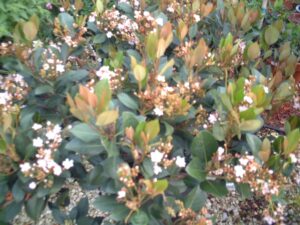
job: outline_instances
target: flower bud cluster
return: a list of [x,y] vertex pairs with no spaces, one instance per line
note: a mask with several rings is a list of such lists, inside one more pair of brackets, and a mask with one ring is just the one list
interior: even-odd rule
[[155,32],[156,30],[157,25],[158,25],[156,20],[155,19],[150,13],[151,12],[146,11],[140,12],[142,11],[135,11],[134,14],[135,21],[136,21],[139,27],[139,34],[141,34],[145,36],[149,33],[151,32]]
[[61,131],[62,132],[60,125],[54,125],[49,120],[44,128],[41,124],[35,123],[32,128],[39,136],[33,139],[33,147],[37,148],[37,152],[35,156],[35,160],[30,162],[24,162],[20,164],[20,169],[22,173],[26,176],[36,180],[31,182],[29,187],[34,190],[38,183],[43,182],[46,187],[51,187],[53,180],[52,181],[53,176],[51,175],[60,176],[64,170],[67,170],[73,167],[74,161],[67,158],[63,161],[61,165],[54,161],[54,155],[60,145],[62,141]]
[[24,80],[22,76],[19,74],[10,74],[7,76],[0,76],[0,111],[5,112],[13,110],[15,102],[20,101],[27,95],[29,88],[27,84]]
[[107,32],[107,37],[110,38],[113,36],[117,37],[124,41],[127,41],[132,44],[138,44],[139,40],[135,32],[139,31],[139,27],[137,23],[125,15],[120,13],[117,9],[113,8],[112,9],[106,10],[102,15],[99,21],[95,22],[100,28],[102,30],[106,32]]
[[[285,182],[285,178],[280,174],[276,174],[271,170],[257,162],[253,156],[247,154],[242,156],[236,153],[234,157],[230,154],[226,154],[219,148],[212,161],[216,161],[217,168],[211,171],[211,174],[218,176],[226,176],[229,180],[233,180],[239,183],[245,183],[249,184],[253,192],[261,193],[267,198],[272,196],[270,195],[278,195],[280,186]],[[238,160],[238,164],[234,165],[227,163],[233,160],[233,159]]]
[[[141,101],[144,107],[148,111],[153,110],[153,113],[158,116],[163,116],[172,117],[180,115],[186,115],[190,107],[189,102],[190,98],[189,94],[186,94],[190,88],[190,86],[173,86],[175,87],[170,86],[165,82],[160,82],[153,90],[149,85],[146,90],[137,94],[137,96]],[[183,94],[179,93],[184,89],[186,90]]]
[[203,224],[204,225],[211,225],[213,224],[211,219],[207,216],[208,213],[206,208],[203,208],[198,212],[193,211],[191,208],[186,208],[184,204],[181,200],[175,200],[175,203],[178,209],[175,210],[173,207],[167,207],[167,209],[166,209],[169,215],[178,219],[178,223],[180,221],[187,225]]
[[114,69],[114,71],[110,70],[109,66],[103,66],[99,68],[100,69],[96,71],[96,75],[100,80],[105,79],[106,79],[109,81],[111,89],[114,90],[116,90],[120,88],[122,84],[122,83],[125,79],[122,75],[122,71],[124,71],[120,68],[121,69]]

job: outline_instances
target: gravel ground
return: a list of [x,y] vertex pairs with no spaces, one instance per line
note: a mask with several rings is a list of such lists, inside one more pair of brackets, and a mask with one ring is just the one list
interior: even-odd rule
[[[86,191],[82,190],[77,182],[75,182],[71,180],[69,180],[67,184],[65,186],[69,188],[70,203],[65,209],[66,212],[70,211],[72,208],[76,206],[79,201],[83,198],[87,197],[89,201],[89,203],[92,203],[99,194],[99,190]],[[36,225],[55,225],[57,224],[53,218],[50,210],[47,206]],[[24,208],[21,213],[14,220],[12,224],[15,225],[33,225],[34,223],[26,214],[24,210]],[[102,212],[101,212],[93,207],[93,204],[89,204],[89,208],[88,215],[94,217],[102,217],[106,215]],[[57,199],[53,198],[49,201],[53,202]]]

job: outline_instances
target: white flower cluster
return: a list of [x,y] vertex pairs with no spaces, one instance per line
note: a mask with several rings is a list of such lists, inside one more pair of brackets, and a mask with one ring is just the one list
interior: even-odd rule
[[118,75],[115,72],[110,70],[109,66],[104,66],[100,67],[101,68],[97,71],[96,72],[97,78],[98,76],[100,80],[104,79],[108,79],[110,81],[111,79],[116,77]]
[[239,106],[239,111],[241,112],[246,111],[249,107],[250,106],[252,105],[253,101],[253,99],[249,96],[246,95],[245,97],[244,95],[243,104]]
[[294,96],[293,101],[293,108],[297,110],[300,110],[300,96]]
[[56,77],[61,74],[65,72],[65,65],[64,65],[62,60],[58,59],[57,55],[56,55],[55,51],[61,51],[61,47],[62,43],[58,42],[57,44],[52,42],[50,42],[49,47],[43,52],[44,64],[42,65],[42,69],[44,72],[44,76],[47,72],[49,77]]
[[[167,158],[167,154],[160,151],[156,149],[150,153],[150,157],[152,162],[153,162],[154,166],[153,167],[154,174],[156,174],[156,175],[162,172],[162,167],[158,164],[162,163],[162,162],[165,157],[165,159]],[[186,166],[186,162],[184,157],[180,156],[176,156],[171,162],[175,162],[175,165],[179,167],[180,168],[184,168]]]
[[[60,125],[55,125],[48,121],[45,128],[41,124],[35,123],[32,127],[32,129],[37,132],[40,136],[33,139],[33,146],[38,148],[37,154],[35,155],[36,161],[34,162],[25,162],[20,165],[20,169],[23,174],[32,178],[35,178],[38,182],[42,181],[47,183],[46,177],[51,174],[58,176],[60,176],[63,170],[67,170],[73,167],[74,161],[68,158],[63,161],[61,165],[54,161],[54,154],[57,150],[60,145],[62,140],[61,133],[62,131]],[[36,185],[36,182],[32,182],[28,185],[30,189],[35,189]]]
[[150,156],[151,160],[154,164],[154,174],[156,174],[156,175],[160,173],[161,171],[162,173],[162,168],[163,167],[159,166],[159,164],[163,159],[165,154],[156,149],[156,150],[150,153]]
[[[122,14],[117,10],[114,7],[113,9],[107,10],[102,14],[102,16],[101,20],[97,21],[96,24],[101,26],[107,34],[108,38],[112,37],[114,35],[118,36],[122,39],[126,40],[127,41],[131,44],[138,44],[139,40],[135,32],[139,30],[138,24],[134,21],[126,16],[126,15]],[[108,36],[108,32],[110,32],[109,34]]]
[[212,124],[213,124],[219,120],[219,116],[217,112],[213,112],[215,113],[211,113],[208,118],[208,121]]
[[7,76],[0,76],[0,109],[3,111],[9,111],[13,106],[15,101],[19,101],[23,99],[27,93],[28,91],[28,86],[21,75],[19,74],[11,74]]

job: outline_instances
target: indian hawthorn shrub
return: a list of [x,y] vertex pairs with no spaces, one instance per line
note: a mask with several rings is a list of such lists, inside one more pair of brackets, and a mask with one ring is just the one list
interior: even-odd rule
[[[0,52],[1,73],[0,94],[0,222],[4,224],[11,222],[23,206],[31,219],[38,220],[47,204],[59,224],[131,224],[136,225],[157,224],[213,224],[213,218],[209,217],[204,206],[208,194],[221,197],[228,193],[226,183],[232,182],[243,198],[247,198],[254,194],[263,196],[274,206],[288,183],[297,159],[294,153],[297,149],[300,136],[299,127],[299,118],[294,117],[286,123],[284,134],[274,137],[258,136],[258,132],[263,128],[265,116],[293,97],[295,86],[293,75],[297,59],[292,53],[289,43],[276,44],[284,25],[278,22],[266,23],[260,28],[262,14],[255,8],[250,8],[242,1],[163,0],[159,1],[110,1],[96,0],[87,16],[79,13],[85,4],[81,1],[65,1],[60,13],[54,18],[53,27],[41,27],[36,16],[18,27],[14,42],[1,43]],[[84,190],[98,189],[103,193],[92,202],[82,199],[71,213],[64,212],[63,206],[51,196],[62,197],[64,185],[69,178],[77,181]],[[101,211],[107,212],[110,219],[102,223],[103,218],[93,218],[87,214],[89,203]],[[55,37],[51,40],[37,40],[36,36],[42,29],[51,29]],[[268,62],[270,58],[279,63],[274,71]],[[276,218],[271,210],[265,214]],[[86,169],[87,164],[93,169]]]

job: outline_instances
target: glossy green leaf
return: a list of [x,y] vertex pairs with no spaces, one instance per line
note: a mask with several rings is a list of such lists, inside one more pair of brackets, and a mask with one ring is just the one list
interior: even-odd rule
[[132,224],[133,225],[148,225],[149,223],[149,218],[147,214],[143,211],[141,210],[139,210],[133,214],[130,220],[130,221]]
[[279,38],[280,33],[279,32],[276,27],[275,27],[271,25],[265,30],[264,36],[265,40],[268,45],[272,45],[272,44],[276,43]]
[[90,142],[94,141],[99,140],[100,137],[98,132],[94,129],[92,128],[88,125],[84,123],[80,123],[80,124],[75,125],[70,131],[73,135],[82,141],[87,143]]
[[215,196],[216,197],[222,197],[227,195],[228,193],[228,191],[226,187],[226,182],[223,180],[215,180],[213,181],[207,180],[205,181],[200,183],[200,185],[201,189]]
[[160,131],[160,127],[159,120],[156,119],[146,123],[145,130],[146,135],[148,135],[150,141],[154,139],[159,133]]
[[139,106],[136,100],[135,100],[130,96],[127,94],[123,92],[121,94],[120,92],[117,96],[121,103],[123,104],[130,109],[134,110],[138,110]]
[[202,160],[207,163],[211,158],[212,156],[216,151],[218,147],[217,141],[215,139],[212,134],[206,131],[201,131],[193,140],[191,147],[191,151],[193,155],[198,157],[201,161]]
[[205,162],[196,157],[193,157],[191,162],[187,165],[186,170],[189,175],[194,178],[198,180],[199,181],[204,181],[206,177]]
[[190,208],[195,211],[198,211],[205,205],[207,197],[207,194],[200,189],[199,186],[197,186],[191,190],[184,200],[185,208]]
[[33,196],[33,197],[26,201],[25,204],[25,208],[27,215],[35,221],[37,221],[42,213],[46,205],[46,199],[44,198],[38,198],[35,196]]

